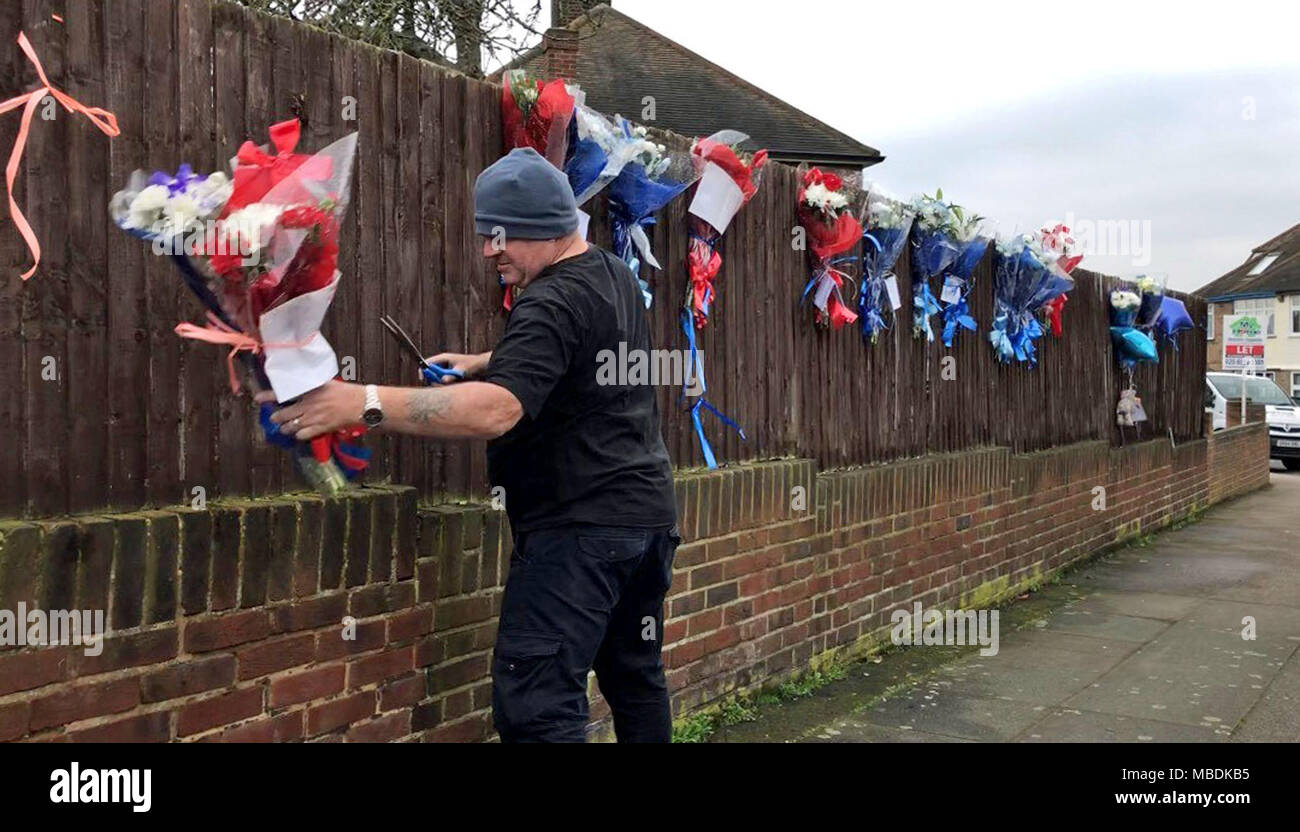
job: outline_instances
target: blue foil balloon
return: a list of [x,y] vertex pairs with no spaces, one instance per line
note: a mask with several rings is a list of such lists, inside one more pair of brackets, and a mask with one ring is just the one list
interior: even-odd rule
[[1116,351],[1120,354],[1121,360],[1154,362],[1158,361],[1157,349],[1153,340],[1147,335],[1139,330],[1128,327],[1110,327],[1111,333]]
[[1163,338],[1172,340],[1179,331],[1194,328],[1194,324],[1182,300],[1167,295],[1163,297],[1155,328]]

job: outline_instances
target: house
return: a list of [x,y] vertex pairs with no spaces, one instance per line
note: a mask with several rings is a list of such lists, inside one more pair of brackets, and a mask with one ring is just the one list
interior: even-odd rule
[[586,105],[606,114],[620,113],[631,120],[690,137],[704,136],[725,128],[736,129],[752,137],[745,150],[767,148],[772,159],[793,164],[802,163],[855,172],[884,160],[880,152],[790,105],[604,3],[597,4],[586,0],[552,0],[552,25],[539,45],[521,55],[503,69],[526,68],[538,75],[575,81],[584,91]]
[[1300,223],[1255,248],[1244,263],[1195,292],[1208,300],[1207,337],[1207,365],[1209,369],[1222,369],[1222,320],[1225,315],[1255,313],[1268,318],[1265,354],[1266,374],[1293,397],[1300,397]]

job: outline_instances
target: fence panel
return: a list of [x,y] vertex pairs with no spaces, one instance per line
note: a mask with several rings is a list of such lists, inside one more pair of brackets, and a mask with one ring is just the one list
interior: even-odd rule
[[[21,0],[0,9],[0,39],[9,44],[26,30],[52,79],[84,102],[116,111],[124,132],[111,142],[66,112],[35,125],[16,193],[47,249],[38,275],[20,284],[27,253],[11,223],[0,222],[0,375],[17,394],[0,398],[0,432],[12,439],[8,464],[0,467],[0,516],[31,516],[187,502],[196,486],[210,497],[270,494],[299,484],[284,454],[261,443],[249,398],[230,393],[220,349],[176,338],[171,331],[179,319],[198,320],[199,312],[167,264],[113,227],[103,207],[135,167],[221,169],[245,137],[264,142],[269,123],[299,116],[306,151],[358,129],[362,143],[341,242],[344,278],[324,329],[347,369],[366,382],[410,385],[416,374],[378,326],[380,312],[395,315],[428,352],[488,350],[503,329],[500,288],[482,260],[472,224],[472,181],[500,153],[499,88],[227,2],[91,0],[54,23],[50,0]],[[704,427],[718,455],[728,462],[799,454],[830,468],[996,444],[1023,451],[1093,438],[1121,444],[1160,434],[1181,441],[1201,436],[1201,392],[1205,363],[1204,332],[1185,332],[1133,378],[1151,421],[1137,430],[1116,428],[1113,409],[1124,379],[1110,351],[1106,295],[1115,280],[1081,270],[1065,310],[1065,337],[1041,340],[1039,367],[998,365],[986,338],[993,309],[991,252],[976,270],[971,305],[981,329],[961,332],[953,350],[912,338],[909,252],[896,265],[905,308],[876,344],[864,344],[857,331],[821,331],[797,300],[810,271],[803,254],[791,246],[798,178],[793,167],[772,164],[754,201],[744,208],[719,247],[724,260],[711,322],[698,336],[708,372],[708,400],[745,427],[745,441],[707,414]],[[368,440],[375,453],[370,478],[414,484],[428,497],[483,496],[487,488],[482,442],[427,442],[381,434]],[[656,293],[650,328],[657,348],[684,348],[679,314],[686,289],[687,193],[659,214],[651,238],[664,271],[642,270]],[[666,444],[679,467],[704,463],[679,390],[666,386],[658,392]],[[0,98],[32,88],[36,78],[17,49],[0,53]],[[608,212],[602,197],[589,204],[592,242],[609,245]],[[0,147],[13,143],[17,118],[0,120]],[[1204,320],[1205,304],[1187,297],[1193,320]],[[51,359],[60,373],[52,382],[40,375]]]

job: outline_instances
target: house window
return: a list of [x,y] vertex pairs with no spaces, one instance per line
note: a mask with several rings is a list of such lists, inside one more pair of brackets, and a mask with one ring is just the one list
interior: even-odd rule
[[1300,372],[1291,372],[1291,386],[1290,390],[1292,398],[1300,403]]
[[1300,335],[1300,294],[1290,296],[1290,309],[1291,335]]
[[1234,301],[1233,308],[1234,314],[1252,314],[1266,321],[1266,335],[1275,336],[1273,316],[1275,302],[1272,297],[1238,300]]
[[1279,253],[1275,252],[1264,255],[1248,273],[1248,276],[1255,276],[1261,274],[1279,258]]
[[1214,340],[1215,336],[1215,325],[1214,304],[1207,304],[1207,323],[1206,327],[1207,335],[1207,340]]

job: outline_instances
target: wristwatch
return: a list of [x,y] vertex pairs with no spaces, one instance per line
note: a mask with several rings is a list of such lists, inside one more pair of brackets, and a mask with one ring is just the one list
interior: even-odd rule
[[383,421],[384,416],[376,385],[365,385],[364,411],[362,417],[363,423],[369,428],[375,428]]

